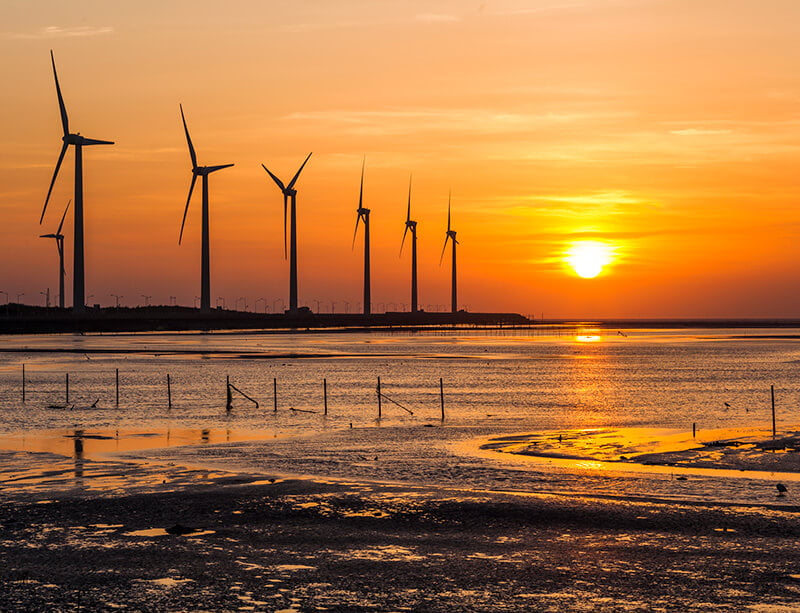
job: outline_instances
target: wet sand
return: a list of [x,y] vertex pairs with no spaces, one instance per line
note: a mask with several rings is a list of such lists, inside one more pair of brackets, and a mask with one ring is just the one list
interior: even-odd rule
[[[792,485],[786,498],[776,498],[773,482],[757,479],[729,479],[698,475],[681,482],[668,474],[635,473],[528,463],[530,459],[489,452],[466,453],[485,433],[478,428],[359,428],[308,438],[130,452],[106,458],[65,458],[48,454],[35,454],[41,465],[31,466],[31,454],[11,451],[2,456],[5,478],[26,465],[30,474],[16,481],[4,480],[0,504],[0,545],[5,563],[0,570],[0,610],[88,610],[439,611],[602,610],[606,611],[715,610],[791,611],[800,606],[800,563],[796,562],[800,525]],[[180,535],[166,533],[177,524],[196,532]],[[286,476],[290,473],[319,475],[305,480]]]

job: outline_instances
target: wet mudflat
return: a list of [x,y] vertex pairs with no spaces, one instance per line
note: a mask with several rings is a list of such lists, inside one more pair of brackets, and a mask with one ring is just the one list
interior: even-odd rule
[[676,610],[789,611],[800,605],[800,565],[797,561],[798,509],[604,500],[575,496],[515,495],[423,487],[278,479],[273,483],[196,486],[178,491],[98,498],[85,491],[47,501],[30,496],[0,503],[1,527],[0,609],[7,610],[115,610],[180,611],[188,610],[341,611],[392,610],[441,611],[597,610],[612,611]]

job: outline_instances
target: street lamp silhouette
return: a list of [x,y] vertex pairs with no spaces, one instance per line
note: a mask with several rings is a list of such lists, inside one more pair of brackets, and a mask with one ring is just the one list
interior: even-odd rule
[[118,308],[120,305],[120,299],[124,297],[123,295],[110,294],[110,296],[114,297],[116,302],[116,307]]
[[144,306],[149,306],[150,300],[153,297],[151,296],[145,295],[141,295],[141,296],[144,300]]

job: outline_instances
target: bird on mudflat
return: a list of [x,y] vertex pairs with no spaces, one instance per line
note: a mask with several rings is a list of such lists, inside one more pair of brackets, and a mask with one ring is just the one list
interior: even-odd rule
[[788,491],[786,486],[782,483],[777,483],[776,488],[778,491],[778,496],[781,497],[785,496],[786,492]]

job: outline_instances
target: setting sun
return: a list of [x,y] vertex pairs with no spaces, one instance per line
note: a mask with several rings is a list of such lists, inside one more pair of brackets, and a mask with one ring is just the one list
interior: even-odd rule
[[565,260],[578,276],[585,278],[593,278],[598,276],[602,272],[603,268],[611,262],[613,256],[613,252],[610,246],[604,243],[596,241],[579,241],[572,244],[566,252]]

